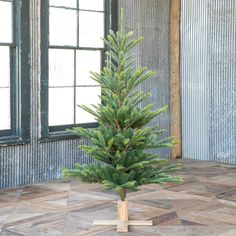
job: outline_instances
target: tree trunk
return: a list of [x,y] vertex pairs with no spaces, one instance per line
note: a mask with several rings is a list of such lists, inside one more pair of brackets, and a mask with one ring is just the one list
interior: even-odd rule
[[119,194],[121,201],[125,201],[126,197],[126,189],[121,189],[119,193]]

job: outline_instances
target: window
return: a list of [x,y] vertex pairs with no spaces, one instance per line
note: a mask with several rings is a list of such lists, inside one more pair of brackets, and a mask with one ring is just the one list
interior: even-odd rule
[[41,36],[41,49],[42,53],[41,58],[42,71],[41,92],[41,97],[42,115],[41,119],[42,131],[42,137],[47,137],[60,135],[64,135],[66,128],[71,128],[75,126],[90,127],[96,127],[97,123],[92,116],[77,106],[82,105],[100,104],[101,87],[90,78],[90,71],[100,72],[103,65],[105,48],[102,38],[107,34],[109,29],[115,27],[116,9],[116,1],[112,0],[50,0],[48,1],[42,1]]
[[[28,60],[29,38],[28,4],[27,0],[22,1],[18,0],[0,0],[0,115],[0,144],[9,143],[14,143],[18,141],[23,142],[27,141],[29,134],[29,90],[29,64]],[[24,30],[24,34],[20,33]]]

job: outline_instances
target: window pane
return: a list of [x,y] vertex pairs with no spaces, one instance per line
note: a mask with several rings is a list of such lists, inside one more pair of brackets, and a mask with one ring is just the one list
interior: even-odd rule
[[101,48],[105,46],[101,38],[104,37],[104,13],[90,12],[84,11],[80,11],[79,16],[79,24],[80,22],[79,31],[79,43],[81,47],[97,47]]
[[74,89],[72,88],[49,88],[49,125],[51,126],[60,125],[64,125],[73,124],[74,122]]
[[[92,104],[96,105],[100,103],[100,98],[97,96],[101,95],[101,88],[99,87],[78,87],[80,88],[76,88],[76,101],[77,105],[88,105],[88,106]],[[95,118],[89,113],[85,111],[77,106],[76,109],[76,123],[87,123],[96,122]]]
[[49,86],[73,86],[74,84],[74,52],[75,51],[71,50],[53,49],[49,49]]
[[4,2],[0,1],[0,42],[11,43],[12,41],[12,3],[10,2]]
[[10,77],[10,52],[9,47],[0,46],[0,87],[9,87]]
[[67,45],[76,46],[77,42],[77,32],[76,34],[77,28],[77,14],[76,10],[60,9],[54,8],[50,8],[50,31],[49,35],[50,45]]
[[75,8],[77,7],[77,3],[75,2],[78,0],[50,0],[50,6],[61,6]]
[[10,89],[8,88],[0,88],[0,109],[1,113],[0,118],[0,130],[9,129],[10,129]]
[[79,8],[82,9],[91,10],[104,11],[104,0],[80,0],[79,3]]
[[79,85],[97,85],[98,83],[91,79],[90,76],[90,71],[97,72],[99,73],[101,68],[101,52],[99,51],[78,50],[76,53],[76,84]]

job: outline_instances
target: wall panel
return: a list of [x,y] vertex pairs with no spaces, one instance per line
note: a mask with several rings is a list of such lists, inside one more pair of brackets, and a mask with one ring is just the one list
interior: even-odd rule
[[[125,23],[127,31],[134,31],[136,37],[144,36],[144,40],[135,50],[135,55],[137,55],[137,66],[146,66],[157,73],[154,77],[144,83],[139,89],[146,91],[151,92],[152,96],[145,102],[149,103],[153,103],[155,108],[170,104],[169,77],[169,20],[170,0],[120,0],[120,8],[123,8],[125,13]],[[170,122],[170,113],[168,112],[157,117],[152,121],[151,125],[159,125],[167,130],[166,135],[170,134],[169,126]],[[156,150],[161,156],[166,157],[170,155],[169,150],[163,149],[164,150]]]
[[236,164],[236,62],[236,0],[182,0],[181,13],[181,68],[182,98],[182,120],[183,150],[183,157],[204,160],[210,160],[219,162],[232,163]]

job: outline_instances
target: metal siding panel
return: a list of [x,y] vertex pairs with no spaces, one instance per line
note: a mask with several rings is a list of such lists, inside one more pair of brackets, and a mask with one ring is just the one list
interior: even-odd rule
[[[134,31],[136,37],[144,36],[143,42],[134,50],[137,60],[136,66],[146,66],[150,69],[157,72],[157,75],[145,82],[137,89],[145,91],[151,92],[152,96],[144,104],[153,103],[155,108],[161,107],[164,105],[169,105],[170,101],[169,97],[170,93],[169,88],[169,60],[168,56],[169,46],[169,13],[170,1],[164,0],[119,0],[119,8],[124,8],[126,31]],[[160,115],[153,120],[150,125],[154,126],[159,125],[167,130],[166,136],[170,135],[169,127],[170,123],[170,115],[169,112]],[[170,153],[168,149],[160,149],[155,152],[159,152],[162,157],[169,157]]]
[[209,101],[209,94],[208,90],[209,78],[207,69],[208,67],[208,47],[207,42],[208,38],[207,31],[208,26],[207,23],[207,1],[203,0],[183,0],[181,8],[181,74],[182,96],[182,109],[183,115],[182,119],[183,157],[189,157],[201,160],[209,160],[209,111],[208,107]]
[[236,44],[236,0],[182,0],[181,13],[181,73],[182,95],[182,115],[183,157],[201,160],[213,160],[217,162],[222,162],[236,164],[236,80],[235,82],[236,74]]
[[211,23],[212,27],[209,29],[209,33],[211,40],[211,44],[209,45],[210,51],[210,57],[211,99],[211,136],[212,160],[219,162],[223,162],[227,163],[236,164],[236,0],[223,0],[225,1],[215,0],[214,2],[210,2],[209,6]]

